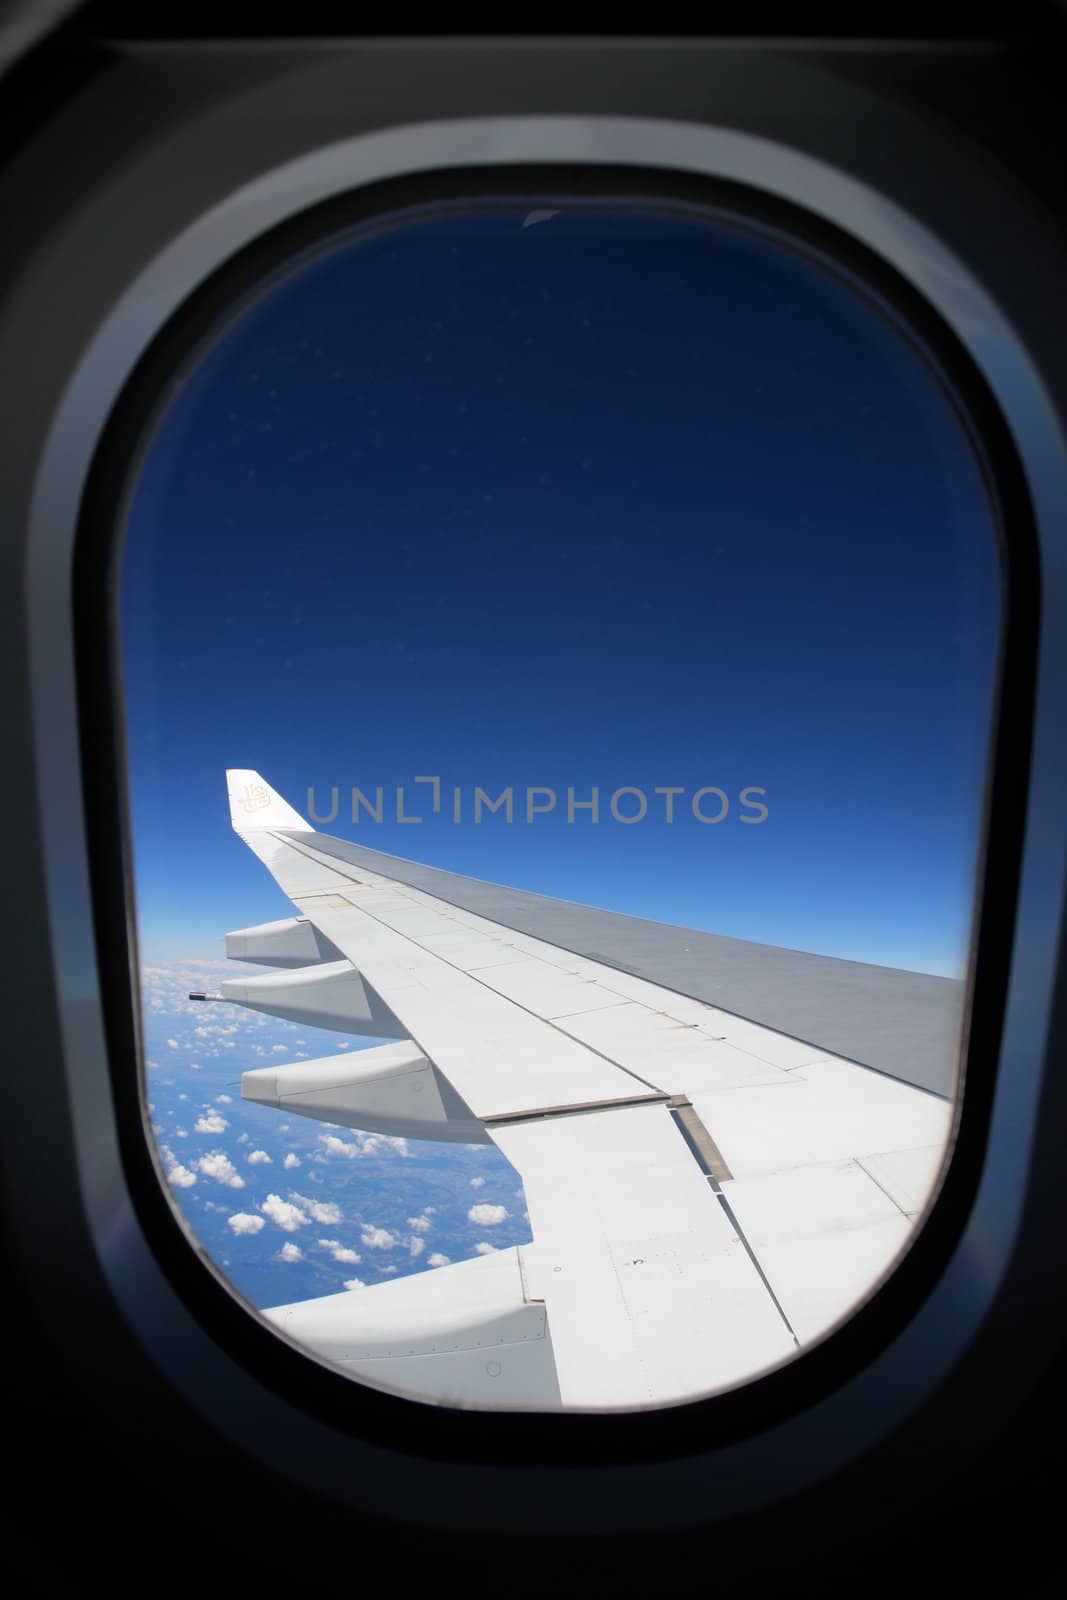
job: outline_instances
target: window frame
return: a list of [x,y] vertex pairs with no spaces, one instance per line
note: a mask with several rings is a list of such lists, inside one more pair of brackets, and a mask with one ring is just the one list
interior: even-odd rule
[[[1029,704],[1037,621],[1036,555],[1026,548],[1026,488],[1036,504],[1038,537],[1065,467],[1063,453],[1047,455],[1048,431],[1033,427],[1035,386],[1016,332],[936,237],[839,168],[740,132],[635,118],[532,117],[428,123],[352,137],[255,178],[209,211],[194,202],[191,227],[168,220],[170,247],[143,257],[141,275],[118,302],[98,306],[95,335],[82,350],[41,445],[29,538],[39,771],[53,926],[59,927],[57,972],[76,946],[90,978],[88,1007],[67,986],[64,1011],[83,1180],[109,1289],[173,1380],[233,1438],[261,1436],[255,1405],[286,1419],[285,1446],[269,1452],[284,1468],[337,1494],[322,1464],[370,1441],[424,1457],[497,1465],[631,1463],[634,1467],[703,1462],[721,1489],[740,1450],[771,1448],[767,1489],[748,1483],[721,1498],[720,1515],[805,1479],[803,1433],[827,1424],[829,1406],[848,1437],[837,1457],[845,1460],[895,1417],[891,1373],[917,1340],[928,1345],[922,1387],[950,1365],[990,1302],[994,1281],[963,1297],[937,1327],[984,1199],[998,1209],[1001,1272],[1010,1252],[1010,1199],[995,1169],[1019,1160],[1041,1073],[1039,1051],[1026,1052],[1027,1018],[1009,1005],[1005,1022],[1019,1072],[998,1085],[994,1070],[1023,829]],[[985,910],[975,973],[977,1050],[963,1104],[963,1122],[983,1131],[960,1142],[935,1213],[918,1235],[925,1255],[959,1172],[954,1220],[918,1311],[914,1276],[895,1329],[846,1359],[843,1342],[909,1281],[918,1246],[865,1308],[829,1339],[768,1378],[713,1400],[622,1417],[524,1416],[450,1412],[374,1392],[324,1368],[254,1323],[229,1290],[213,1285],[175,1228],[173,1255],[126,1131],[103,1128],[113,1093],[119,1122],[132,1045],[127,904],[115,892],[128,869],[119,851],[120,792],[107,719],[111,685],[100,673],[101,551],[83,531],[74,569],[70,548],[102,419],[120,399],[151,338],[160,336],[174,302],[289,210],[306,209],[310,188],[325,202],[363,157],[381,183],[436,169],[439,177],[465,151],[484,187],[486,170],[520,157],[551,165],[557,193],[564,163],[580,160],[599,169],[650,163],[665,184],[744,183],[757,174],[785,206],[804,203],[832,229],[845,223],[932,303],[1007,416],[1002,447],[1010,459],[1012,425],[1023,466],[999,461],[1010,509],[1013,567],[997,770],[991,793],[992,850],[984,888]],[[155,1307],[184,1305],[183,1338],[218,1346],[213,1378],[198,1387],[144,1314],[146,1256],[156,1270]],[[142,1238],[125,1259],[109,1250],[99,1202],[104,1185],[128,1189],[130,1221]],[[793,1441],[783,1455],[783,1409],[755,1404],[755,1391],[802,1371],[812,1380],[791,1408]],[[75,662],[56,642],[66,623],[73,583],[79,647],[82,773],[72,761]],[[98,915],[95,960],[87,873],[63,882],[63,853],[83,849],[88,834]],[[100,455],[84,515],[100,534],[102,506],[116,488]],[[218,1378],[237,1361],[251,1376],[241,1400],[226,1406]],[[69,268],[76,226],[52,250]],[[991,1116],[997,1162],[983,1161],[984,1132]],[[338,1396],[346,1388],[358,1398],[358,1418]],[[567,1518],[560,1496],[568,1473],[560,1471],[555,1516]],[[157,1205],[175,1221],[151,1171]],[[744,1403],[729,1427],[724,1414],[736,1398]],[[377,1429],[367,1398],[385,1406]],[[253,147],[245,155],[253,172],[264,164]],[[108,1053],[118,1074],[105,1093]],[[846,1427],[849,1389],[858,1425]],[[697,1415],[717,1409],[715,1430]],[[865,1388],[868,1414],[853,1402]],[[1022,988],[1039,979],[1032,962]]]

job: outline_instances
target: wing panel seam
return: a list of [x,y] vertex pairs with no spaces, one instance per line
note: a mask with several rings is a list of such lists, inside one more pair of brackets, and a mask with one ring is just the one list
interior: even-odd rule
[[[643,1085],[658,1097],[667,1093],[658,1086],[631,1069],[624,1066],[603,1051],[583,1040],[577,1040],[563,1029],[556,1026],[555,1021],[540,1016],[529,1007],[511,996],[501,996],[499,991],[477,977],[477,973],[460,967],[439,952],[430,950],[409,935],[397,929],[365,907],[348,903],[350,908],[359,912],[424,953],[441,962],[463,977],[467,978],[489,993],[501,998],[571,1043],[576,1043],[593,1055],[604,1061],[617,1071]],[[309,850],[292,839],[265,829],[273,836],[313,860]],[[311,899],[314,895],[300,895],[300,901]],[[441,901],[444,906],[450,903]]]

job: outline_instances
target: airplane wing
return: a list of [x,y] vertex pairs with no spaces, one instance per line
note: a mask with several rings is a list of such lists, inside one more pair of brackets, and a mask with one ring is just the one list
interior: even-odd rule
[[227,979],[217,997],[281,1016],[393,1042],[347,1055],[247,1072],[244,1097],[337,1123],[418,1137],[494,1141],[524,1180],[533,1243],[391,1283],[268,1311],[290,1337],[366,1381],[448,1403],[606,1409],[679,1401],[732,1385],[782,1361],[834,1324],[874,1287],[904,1246],[944,1159],[952,1109],[946,1100],[774,1029],[491,919],[412,884],[347,859],[343,842],[318,834],[253,771],[228,773],[232,825],[272,873],[299,916],[228,936],[228,954],[275,968],[262,977]]

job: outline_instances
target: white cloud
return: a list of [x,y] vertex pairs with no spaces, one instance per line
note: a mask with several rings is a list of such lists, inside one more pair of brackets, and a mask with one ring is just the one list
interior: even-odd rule
[[232,1104],[232,1097],[224,1093],[216,1096],[216,1102],[222,1104]]
[[484,1186],[485,1180],[483,1177],[474,1177],[469,1180],[471,1187],[478,1188]]
[[435,1252],[428,1257],[427,1262],[428,1266],[432,1268],[438,1268],[450,1264],[450,1258],[440,1252]]
[[283,1165],[286,1170],[292,1170],[299,1167],[301,1164],[300,1158],[290,1151],[285,1157]]
[[363,1153],[358,1143],[344,1141],[333,1135],[321,1135],[320,1140],[330,1154],[340,1154],[352,1159],[359,1157]]
[[249,1164],[271,1164],[271,1158],[267,1152],[261,1149],[256,1149],[249,1154],[246,1159]]
[[288,1242],[283,1245],[279,1254],[279,1259],[286,1262],[295,1262],[303,1259],[303,1254],[300,1248],[294,1243]]
[[416,1236],[410,1240],[409,1248],[410,1254],[413,1258],[419,1256],[425,1249],[425,1242],[423,1238]]
[[428,1231],[432,1225],[427,1215],[423,1215],[414,1217],[408,1217],[407,1222],[409,1227],[418,1232],[424,1233]]
[[259,1233],[265,1226],[263,1218],[252,1214],[244,1213],[235,1213],[228,1218],[228,1225],[236,1235],[253,1235]]
[[168,1182],[173,1186],[180,1188],[186,1188],[198,1182],[195,1174],[182,1165],[177,1164],[168,1172]]
[[395,1247],[396,1240],[393,1234],[387,1230],[373,1225],[363,1225],[361,1237],[365,1247],[376,1249],[391,1249]]
[[342,1155],[348,1159],[354,1159],[375,1154],[384,1149],[391,1149],[403,1157],[410,1156],[405,1137],[376,1134],[356,1133],[354,1139],[346,1141],[333,1134],[319,1135],[320,1141],[330,1155]]
[[228,1157],[221,1151],[214,1151],[198,1160],[198,1167],[201,1173],[233,1188],[245,1187],[244,1179],[238,1175]]
[[474,1247],[474,1253],[481,1255],[486,1255],[492,1253],[496,1253],[496,1247],[487,1242],[483,1241],[478,1243]]
[[357,1278],[353,1278],[345,1281],[343,1287],[347,1290],[358,1290],[366,1287],[366,1282]]
[[341,1209],[336,1203],[319,1201],[290,1190],[290,1199],[307,1212],[314,1221],[325,1224],[335,1225],[343,1220]]
[[360,1262],[362,1258],[357,1252],[350,1248],[342,1245],[340,1241],[332,1239],[318,1239],[319,1246],[329,1250],[334,1260],[344,1263],[356,1264]]
[[178,1041],[171,1038],[167,1038],[166,1043],[169,1048],[177,1050],[179,1047]]
[[496,1226],[503,1222],[509,1214],[505,1206],[486,1203],[480,1203],[470,1208],[467,1214],[468,1220],[481,1226]]
[[219,1134],[225,1131],[230,1124],[219,1112],[208,1110],[199,1117],[194,1126],[196,1132],[208,1134]]
[[287,1053],[288,1047],[280,1044],[272,1047],[272,1053]]
[[295,1232],[299,1227],[307,1224],[310,1219],[299,1207],[284,1200],[277,1194],[271,1194],[258,1208],[279,1227],[288,1232]]

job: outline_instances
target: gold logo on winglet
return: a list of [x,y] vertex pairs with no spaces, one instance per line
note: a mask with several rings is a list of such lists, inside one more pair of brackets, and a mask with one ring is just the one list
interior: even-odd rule
[[265,808],[270,805],[270,793],[263,785],[246,785],[239,798],[239,803],[245,812],[248,813]]

